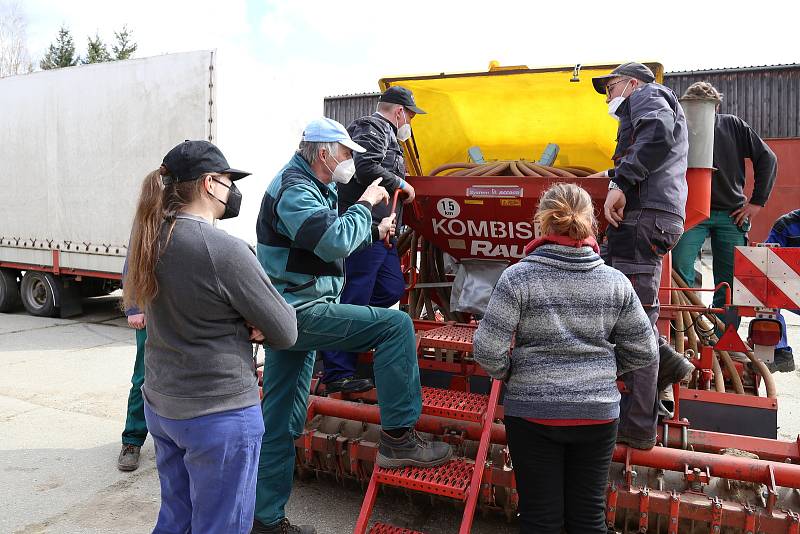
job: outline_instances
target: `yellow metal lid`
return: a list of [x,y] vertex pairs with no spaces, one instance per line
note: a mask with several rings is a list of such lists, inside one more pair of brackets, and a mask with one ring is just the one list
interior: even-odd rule
[[[488,71],[480,72],[388,77],[379,80],[381,90],[398,85],[411,90],[417,103],[428,114],[416,116],[412,122],[416,151],[411,141],[405,142],[408,174],[423,175],[441,164],[468,161],[468,147],[479,145],[486,159],[517,159],[538,160],[548,143],[556,143],[561,147],[555,165],[580,165],[602,170],[610,167],[616,140],[617,122],[608,115],[605,99],[594,91],[591,78],[608,73],[619,64],[581,66],[575,77],[576,66],[529,68],[525,66],[502,67],[493,62]],[[645,63],[654,73],[658,82],[663,81],[663,66],[658,63]]]

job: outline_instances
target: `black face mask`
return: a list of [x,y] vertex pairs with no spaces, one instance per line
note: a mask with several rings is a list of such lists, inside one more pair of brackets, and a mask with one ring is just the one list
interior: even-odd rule
[[234,183],[229,186],[214,178],[211,179],[229,189],[229,193],[227,202],[223,202],[211,193],[209,193],[213,198],[217,200],[225,206],[225,210],[220,219],[236,218],[239,214],[242,200],[242,195]]

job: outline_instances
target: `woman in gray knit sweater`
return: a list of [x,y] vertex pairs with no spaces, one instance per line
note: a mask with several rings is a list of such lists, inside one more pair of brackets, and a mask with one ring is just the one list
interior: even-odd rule
[[474,338],[474,357],[492,377],[507,381],[504,405],[506,432],[519,491],[520,533],[559,534],[563,526],[569,534],[607,533],[604,516],[607,476],[615,444],[620,396],[615,380],[619,375],[653,363],[658,354],[651,325],[628,279],[620,272],[605,265],[598,253],[592,202],[587,192],[574,184],[555,184],[543,194],[536,217],[544,236],[526,246],[526,257],[503,272]]

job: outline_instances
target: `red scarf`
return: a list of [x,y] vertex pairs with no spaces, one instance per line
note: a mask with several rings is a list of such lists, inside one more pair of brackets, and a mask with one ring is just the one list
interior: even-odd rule
[[550,244],[555,244],[574,247],[578,248],[584,246],[590,246],[598,255],[600,251],[599,246],[594,236],[589,237],[581,240],[574,239],[568,236],[549,234],[536,239],[530,242],[525,246],[524,251],[525,255],[529,254],[537,248],[543,245]]

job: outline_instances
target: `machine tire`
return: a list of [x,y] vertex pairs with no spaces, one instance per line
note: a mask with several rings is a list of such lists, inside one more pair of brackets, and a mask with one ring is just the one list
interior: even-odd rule
[[59,311],[56,303],[59,302],[60,290],[60,283],[52,274],[38,271],[27,271],[23,277],[21,285],[21,291],[22,303],[29,314],[42,317],[53,317],[57,315]]
[[19,283],[17,282],[18,272],[8,269],[0,269],[0,313],[14,311],[21,303]]

